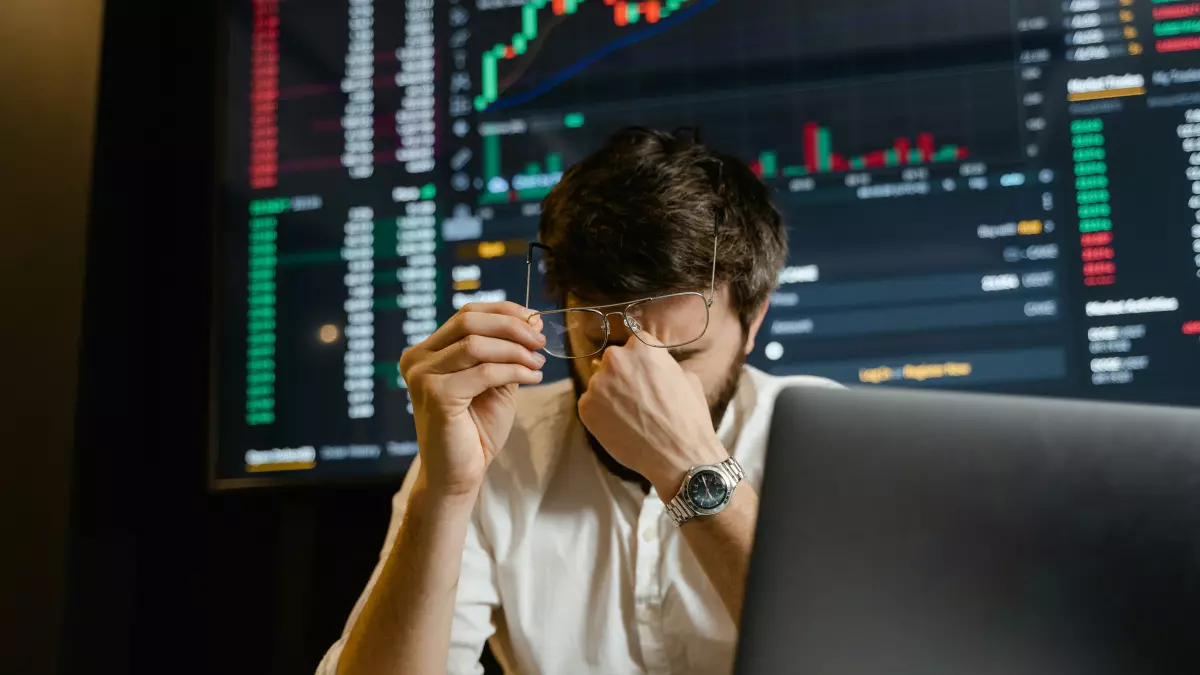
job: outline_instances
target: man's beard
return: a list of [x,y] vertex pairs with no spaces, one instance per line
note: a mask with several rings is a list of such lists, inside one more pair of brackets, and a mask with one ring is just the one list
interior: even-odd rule
[[[717,397],[709,406],[714,431],[718,428],[732,399],[736,394],[746,359],[745,355],[739,350],[738,354],[719,389]],[[616,461],[584,425],[584,430],[589,446],[600,462],[610,473],[625,481],[637,483],[647,493],[652,485],[643,476]],[[573,385],[577,402],[586,389],[574,365],[570,363],[568,368]]]

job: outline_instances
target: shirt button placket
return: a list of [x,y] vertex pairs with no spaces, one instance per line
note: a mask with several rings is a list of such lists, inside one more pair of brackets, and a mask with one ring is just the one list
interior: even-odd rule
[[635,592],[636,616],[643,660],[649,674],[670,673],[666,657],[666,647],[661,629],[661,587],[659,573],[661,550],[660,526],[663,507],[653,490],[644,501],[638,517],[637,530],[641,534],[636,556],[635,569]]

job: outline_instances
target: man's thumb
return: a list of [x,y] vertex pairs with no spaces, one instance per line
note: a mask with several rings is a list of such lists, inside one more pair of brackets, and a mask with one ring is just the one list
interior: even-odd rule
[[655,335],[645,328],[636,331],[636,338],[641,342],[646,345],[654,347],[662,347],[663,345],[662,341]]

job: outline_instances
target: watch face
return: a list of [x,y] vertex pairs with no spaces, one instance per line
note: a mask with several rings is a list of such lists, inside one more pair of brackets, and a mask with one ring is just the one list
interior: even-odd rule
[[720,506],[725,500],[727,496],[727,486],[724,477],[712,470],[704,470],[693,475],[688,484],[687,495],[692,504],[698,508],[708,510]]

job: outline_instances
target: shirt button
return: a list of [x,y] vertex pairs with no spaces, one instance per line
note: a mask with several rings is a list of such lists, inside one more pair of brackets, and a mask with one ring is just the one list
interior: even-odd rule
[[652,542],[655,538],[655,533],[652,528],[647,528],[642,532],[642,537],[645,542]]

